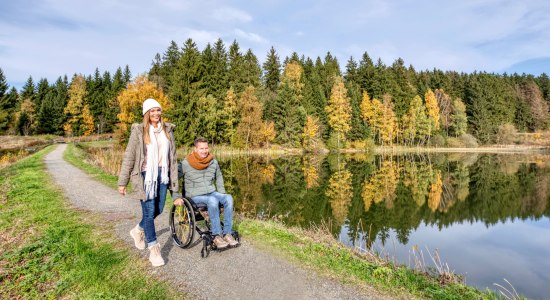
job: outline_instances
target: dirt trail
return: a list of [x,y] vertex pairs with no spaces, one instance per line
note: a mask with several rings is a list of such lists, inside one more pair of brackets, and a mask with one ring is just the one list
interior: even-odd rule
[[[311,271],[305,270],[263,251],[256,249],[243,238],[241,247],[222,252],[212,252],[207,259],[200,258],[200,245],[190,249],[181,249],[174,246],[169,235],[168,214],[166,210],[156,221],[159,242],[162,246],[162,254],[166,261],[166,265],[159,268],[150,267],[151,272],[168,281],[175,287],[198,299],[217,299],[222,298],[237,299],[377,299],[381,296],[368,296],[365,292],[318,275]],[[56,183],[75,207],[104,214],[106,218],[115,222],[116,234],[122,240],[134,251],[139,251],[145,261],[149,252],[135,249],[128,232],[137,223],[141,208],[137,202],[119,195],[116,191],[92,179],[82,171],[63,160],[62,155],[67,145],[62,144],[45,157],[45,161],[48,170]]]

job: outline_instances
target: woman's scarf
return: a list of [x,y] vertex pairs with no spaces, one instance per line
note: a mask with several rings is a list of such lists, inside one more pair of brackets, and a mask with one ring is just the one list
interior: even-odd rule
[[202,170],[207,168],[214,157],[210,152],[205,158],[200,158],[198,154],[194,151],[188,155],[187,158],[188,163],[189,162],[190,166],[197,170]]
[[168,184],[169,180],[168,175],[169,140],[164,131],[164,124],[159,123],[158,129],[149,124],[149,132],[150,142],[147,146],[147,163],[144,181],[144,188],[146,196],[146,200],[152,199],[156,196],[158,187],[158,173],[160,167],[161,173],[161,184]]

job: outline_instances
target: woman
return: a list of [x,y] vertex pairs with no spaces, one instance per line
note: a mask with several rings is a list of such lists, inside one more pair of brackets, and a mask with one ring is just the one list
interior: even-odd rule
[[165,264],[160,252],[160,245],[157,241],[154,220],[163,210],[168,188],[171,192],[173,199],[181,198],[178,189],[178,176],[175,141],[173,135],[174,124],[164,123],[161,116],[162,111],[159,103],[153,99],[148,99],[143,102],[143,122],[139,124],[133,124],[129,141],[124,156],[118,182],[118,192],[125,196],[127,183],[131,179],[133,188],[141,202],[142,212],[142,218],[139,224],[129,232],[139,250],[145,249],[146,243],[149,250],[149,259],[153,266],[161,266]]

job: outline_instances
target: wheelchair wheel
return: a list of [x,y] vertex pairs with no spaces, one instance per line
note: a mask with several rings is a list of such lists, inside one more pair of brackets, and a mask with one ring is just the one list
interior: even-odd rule
[[183,248],[187,248],[193,240],[195,228],[195,217],[193,209],[188,199],[184,198],[183,199],[184,204],[181,206],[173,206],[169,217],[170,227],[172,238],[174,242],[178,247]]

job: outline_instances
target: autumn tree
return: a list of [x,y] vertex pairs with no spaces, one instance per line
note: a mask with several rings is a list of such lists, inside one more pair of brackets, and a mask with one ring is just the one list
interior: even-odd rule
[[236,130],[237,131],[238,145],[241,145],[246,148],[257,147],[260,143],[259,135],[263,124],[260,122],[262,114],[262,105],[257,99],[255,93],[255,88],[249,85],[242,94],[238,104],[240,120]]
[[83,135],[85,136],[93,134],[95,130],[94,121],[92,114],[87,104],[85,104],[82,110],[82,127]]
[[220,122],[219,128],[221,128],[222,133],[219,138],[221,142],[228,142],[233,144],[235,136],[238,119],[238,112],[236,96],[232,87],[226,93],[223,104],[223,109],[220,113],[219,123]]
[[314,151],[321,146],[320,127],[320,122],[318,118],[314,116],[307,116],[302,136],[303,138],[302,145],[305,151],[310,152]]
[[465,104],[459,99],[455,99],[453,102],[452,109],[450,129],[453,134],[458,137],[466,133],[468,123]]
[[17,133],[23,135],[28,136],[33,132],[36,121],[36,111],[35,106],[31,99],[27,98],[21,103],[19,112],[16,115],[16,125]]
[[444,91],[440,89],[436,89],[434,93],[440,113],[440,124],[444,129],[446,134],[449,135],[449,129],[451,121],[451,117],[452,109],[453,102],[451,96],[447,95]]
[[63,127],[65,134],[70,136],[74,135],[77,136],[81,135],[84,131],[82,127],[83,123],[83,118],[82,114],[84,106],[84,98],[86,94],[86,82],[84,76],[80,75],[76,75],[72,80],[68,91],[69,99],[67,105],[64,110],[67,120]]
[[425,93],[425,100],[426,112],[428,119],[430,123],[430,133],[433,131],[439,130],[440,126],[440,111],[437,100],[435,96],[435,95],[431,89],[427,89],[429,90]]
[[351,116],[351,109],[349,97],[347,95],[347,91],[341,77],[337,77],[334,82],[330,99],[329,97],[328,105],[324,108],[328,116],[328,122],[330,127],[337,134],[337,147],[340,148],[340,141],[344,138],[346,133],[350,130]]
[[171,109],[171,103],[157,84],[151,81],[145,76],[138,76],[136,79],[128,84],[127,88],[118,95],[117,100],[120,108],[120,112],[118,115],[119,124],[118,133],[122,137],[121,141],[126,141],[132,123],[139,123],[143,121],[142,108],[143,101],[149,98],[157,100],[162,107],[163,113]]

